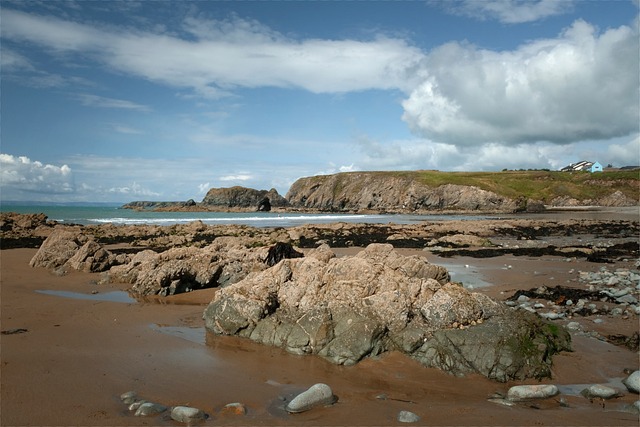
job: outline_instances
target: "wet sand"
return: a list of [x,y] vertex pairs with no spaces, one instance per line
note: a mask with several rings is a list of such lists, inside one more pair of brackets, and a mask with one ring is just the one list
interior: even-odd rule
[[[410,410],[422,418],[416,425],[638,425],[639,415],[618,411],[639,398],[627,392],[620,383],[625,368],[639,369],[638,353],[584,336],[573,336],[574,352],[560,354],[554,358],[553,378],[542,382],[557,384],[565,393],[554,398],[507,407],[486,401],[495,392],[505,393],[513,383],[501,384],[476,376],[458,378],[423,366],[400,353],[391,353],[348,367],[333,365],[316,356],[294,356],[280,349],[265,347],[240,338],[205,335],[201,315],[216,290],[205,290],[154,301],[132,303],[92,300],[92,290],[103,296],[125,288],[113,284],[97,285],[100,275],[74,272],[60,278],[43,269],[31,269],[28,264],[36,249],[14,249],[1,251],[1,330],[24,328],[28,332],[0,336],[1,382],[1,426],[22,425],[181,425],[165,417],[135,418],[118,399],[120,394],[133,389],[143,398],[169,406],[190,405],[201,408],[211,416],[203,425],[404,425],[396,420],[399,410]],[[570,269],[596,271],[601,265],[550,257],[534,258],[503,257],[486,259],[440,258],[427,254],[431,262],[452,268],[453,273],[471,271],[469,277],[480,275],[483,281],[492,285],[474,289],[503,300],[517,289],[527,289],[544,284],[576,284],[577,274],[569,273]],[[334,406],[294,415],[285,414],[283,398],[288,398],[318,382],[328,383],[340,400]],[[603,402],[591,401],[577,394],[581,388],[574,385],[608,383],[625,391],[623,397]],[[625,320],[609,318],[597,326],[587,318],[574,318],[590,330],[638,331],[638,317]],[[244,402],[248,411],[246,415],[220,415],[221,407],[232,402]],[[39,293],[39,289],[82,293],[87,299]],[[559,398],[563,397],[569,407],[560,406]]]

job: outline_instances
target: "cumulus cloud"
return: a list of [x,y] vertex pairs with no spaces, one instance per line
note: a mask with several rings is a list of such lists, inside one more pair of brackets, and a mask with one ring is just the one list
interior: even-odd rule
[[618,166],[640,166],[640,135],[637,135],[627,143],[613,144],[609,145],[607,151],[607,156],[606,162]]
[[482,20],[489,19],[494,19],[506,24],[516,24],[535,21],[556,15],[562,14],[572,10],[574,1],[570,0],[512,0],[463,0],[461,1],[448,1],[441,4],[451,13],[463,15]]
[[580,140],[606,139],[630,134],[638,129],[638,53],[639,47],[637,30],[626,26],[607,30],[601,34],[591,25],[579,19],[556,38],[533,41],[513,51],[495,52],[456,42],[445,44],[431,51],[420,66],[426,76],[402,103],[404,110],[403,118],[415,134],[431,140],[460,145],[476,145],[491,142],[513,145],[543,141],[562,144]]
[[300,88],[316,93],[335,93],[375,88],[382,89],[405,87],[407,69],[415,65],[422,56],[421,50],[407,44],[404,40],[380,37],[372,41],[310,39],[300,41],[288,38],[254,21],[235,17],[228,20],[208,20],[192,17],[185,20],[183,29],[189,34],[189,38],[181,38],[172,33],[144,31],[128,28],[104,28],[54,17],[47,17],[5,8],[3,15],[2,36],[8,40],[35,43],[55,53],[77,53],[87,55],[119,72],[125,72],[156,82],[193,90],[201,96],[214,98],[227,95],[230,88],[270,86],[277,87]]
[[48,164],[44,164],[38,161],[34,161],[24,156],[15,156],[8,154],[0,154],[0,187],[2,188],[3,198],[14,197],[21,199],[28,193],[38,193],[46,195],[63,194],[73,193],[75,191],[72,171],[70,167],[66,165],[59,166]]

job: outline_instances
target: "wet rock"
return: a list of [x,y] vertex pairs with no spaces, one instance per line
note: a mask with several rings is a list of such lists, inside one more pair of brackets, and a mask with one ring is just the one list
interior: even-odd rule
[[526,385],[514,386],[509,389],[507,394],[507,398],[512,401],[517,401],[533,399],[542,399],[554,396],[559,393],[558,388],[554,385],[544,384],[546,385]]
[[137,399],[137,393],[134,391],[129,391],[122,394],[121,394],[120,398],[123,403],[129,405],[134,403]]
[[284,408],[290,413],[300,413],[321,406],[326,406],[331,405],[337,401],[337,397],[333,393],[331,389],[327,384],[319,383],[314,385],[304,392],[300,394],[290,401],[288,405]]
[[138,417],[143,416],[149,416],[159,414],[165,412],[168,408],[160,404],[155,403],[151,402],[143,402],[137,409],[134,415]]
[[636,370],[623,380],[623,383],[627,388],[630,392],[636,393],[640,393],[640,371]]
[[581,393],[584,397],[591,399],[594,398],[609,399],[618,396],[618,391],[611,387],[606,386],[602,385],[596,384],[582,390]]
[[247,411],[246,407],[244,404],[237,402],[233,402],[235,403],[230,403],[226,405],[222,408],[221,413],[223,415],[227,414],[232,415],[246,415]]
[[185,406],[177,406],[172,408],[170,416],[174,420],[179,422],[188,424],[202,420],[206,419],[206,414],[201,410],[197,408]]
[[412,412],[403,410],[398,413],[397,419],[399,422],[406,423],[414,423],[419,421],[420,417],[414,413]]

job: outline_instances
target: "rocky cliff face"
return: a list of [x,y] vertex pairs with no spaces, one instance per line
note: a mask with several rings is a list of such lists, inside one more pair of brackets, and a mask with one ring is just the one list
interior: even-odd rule
[[270,206],[279,207],[287,206],[287,200],[284,198],[273,188],[269,191],[263,190],[259,190],[238,186],[228,188],[214,188],[210,189],[202,201],[203,205],[223,207],[242,208],[247,208],[251,207],[258,208],[266,197],[269,199]]
[[519,207],[516,201],[476,187],[451,184],[446,184],[435,187],[425,185],[408,176],[362,172],[310,177],[300,179],[293,184],[286,196],[291,206],[310,209],[333,211],[367,211],[406,212],[442,210],[479,211],[514,211]]

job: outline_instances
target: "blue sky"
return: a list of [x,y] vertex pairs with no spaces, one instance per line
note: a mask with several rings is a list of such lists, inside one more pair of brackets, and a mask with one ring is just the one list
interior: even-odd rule
[[1,87],[0,200],[72,201],[201,200],[209,188],[239,185],[260,189],[276,188],[283,196],[297,178],[343,171],[436,169],[448,171],[498,171],[504,169],[557,168],[585,159],[618,166],[640,164],[638,1],[503,0],[386,2],[50,1],[1,1]]

